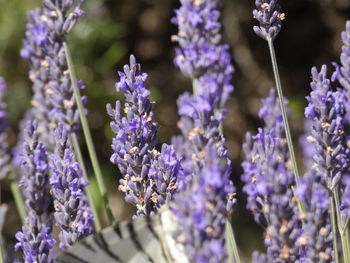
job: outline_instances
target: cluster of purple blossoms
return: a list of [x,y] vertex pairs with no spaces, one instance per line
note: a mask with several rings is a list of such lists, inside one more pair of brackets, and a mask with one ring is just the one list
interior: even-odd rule
[[63,125],[59,125],[55,132],[56,145],[54,153],[50,155],[50,169],[52,173],[50,180],[51,186],[51,193],[54,198],[55,218],[57,226],[59,227],[61,231],[59,235],[60,241],[60,248],[65,249],[69,247],[81,239],[93,233],[94,224],[93,222],[94,218],[89,207],[87,198],[84,191],[88,184],[83,175],[78,162],[74,161],[74,156],[73,149],[69,145],[68,136],[68,132]]
[[298,247],[300,247],[303,252],[302,257],[303,262],[322,262],[327,263],[334,262],[334,254],[332,245],[333,237],[331,226],[329,211],[330,207],[329,195],[328,191],[320,182],[321,177],[316,175],[316,169],[312,169],[301,179],[295,191],[295,195],[302,203],[304,211],[301,215],[303,230],[296,243]]
[[[232,75],[234,71],[228,45],[221,45],[220,5],[220,1],[201,0],[197,1],[183,0],[172,21],[179,26],[178,34],[172,38],[180,45],[176,50],[175,64],[181,69],[183,74],[191,79],[193,84],[194,94],[184,93],[178,100],[178,112],[181,117],[179,125],[183,135],[173,138],[173,143],[178,154],[181,158],[181,162],[184,172],[184,176],[180,181],[180,191],[173,206],[181,226],[182,235],[178,235],[177,239],[184,243],[186,251],[194,262],[218,262],[226,260],[227,254],[224,238],[217,233],[224,233],[225,223],[234,203],[234,194],[235,190],[229,178],[231,170],[231,162],[227,156],[227,150],[225,146],[225,138],[220,130],[221,123],[226,117],[227,111],[223,108],[233,90],[231,83]],[[196,208],[192,209],[195,202]]]
[[350,97],[349,92],[350,94],[350,21],[347,21],[345,31],[343,31],[341,36],[342,38],[343,43],[342,50],[340,58],[341,66],[335,63],[333,64],[336,66],[336,70],[332,76],[332,80],[338,80],[347,92],[348,98]]
[[38,126],[37,122],[28,122],[26,128],[23,148],[21,165],[22,177],[20,183],[23,189],[24,195],[26,199],[26,206],[28,214],[21,232],[16,233],[16,237],[18,241],[16,245],[16,249],[22,248],[24,261],[30,263],[41,262],[49,262],[53,261],[50,251],[56,241],[51,237],[52,225],[52,220],[49,211],[49,207],[51,200],[49,189],[49,184],[48,155],[44,145],[39,140]]
[[345,103],[346,99],[343,90],[333,91],[328,78],[327,80],[327,67],[324,65],[319,73],[316,68],[312,68],[312,79],[311,86],[312,90],[307,99],[309,103],[305,110],[305,116],[312,121],[312,132],[308,139],[309,141],[314,143],[315,151],[314,162],[316,165],[316,174],[322,176],[322,182],[330,191],[336,188],[348,166],[348,155],[345,142],[345,135],[344,131],[345,119]]
[[[83,1],[79,1],[78,5],[74,5],[74,1],[52,1],[48,0],[43,2],[45,7],[28,12],[28,21],[26,35],[26,39],[23,41],[24,47],[21,52],[21,56],[29,60],[31,67],[29,76],[33,83],[33,90],[34,94],[32,102],[34,107],[33,112],[34,117],[38,120],[42,139],[48,147],[54,145],[52,130],[60,123],[66,126],[69,131],[76,132],[79,128],[79,116],[75,99],[73,95],[73,89],[69,74],[65,51],[64,50],[64,38],[74,26],[79,18],[84,14],[80,7]],[[79,84],[80,88],[84,87],[81,82]],[[84,103],[86,99],[84,96]],[[70,10],[74,7],[73,11]]]
[[7,139],[7,133],[8,125],[7,118],[6,105],[4,101],[4,93],[6,89],[6,85],[3,78],[1,76],[0,79],[0,179],[5,178],[9,171],[10,154],[9,153],[9,145]]
[[[25,117],[28,127],[19,137],[19,142],[14,151],[13,165],[21,165],[23,174],[21,183],[24,187],[28,217],[22,231],[17,233],[16,237],[19,241],[16,248],[22,248],[25,262],[51,262],[54,257],[49,252],[55,241],[50,235],[53,222],[48,212],[48,208],[52,201],[52,195],[55,199],[54,204],[55,210],[54,217],[60,230],[60,247],[64,249],[93,232],[94,225],[87,198],[84,191],[88,184],[83,177],[81,169],[75,159],[68,136],[71,132],[77,132],[79,128],[79,116],[75,99],[64,47],[65,37],[84,13],[80,8],[83,1],[62,0],[63,1],[43,0],[44,7],[29,12],[26,34],[26,38],[23,42],[24,47],[21,51],[21,56],[28,59],[30,63],[30,71],[29,76],[33,83],[33,97],[32,102],[33,108],[28,111]],[[51,161],[48,165],[48,154],[45,147],[51,151],[56,145],[55,152],[51,154]],[[52,174],[49,179],[49,169]],[[78,83],[81,89],[83,84]]]
[[191,262],[226,262],[227,258],[227,249],[225,245],[225,225],[229,211],[232,209],[226,205],[232,203],[227,199],[234,193],[230,179],[230,174],[231,170],[226,165],[227,159],[219,156],[218,153],[215,140],[210,140],[204,150],[204,158],[205,162],[202,168],[198,174],[198,181],[193,181],[190,190],[185,190],[177,194],[175,198],[175,202],[171,204],[171,208],[177,218],[178,222],[181,224],[180,229],[176,234],[176,241],[185,245],[186,254],[191,260]]
[[[221,45],[221,25],[219,21],[220,13],[218,9],[220,5],[220,1],[206,1],[208,0],[195,1],[183,0],[179,9],[175,11],[177,16],[171,20],[178,25],[179,30],[177,35],[172,38],[179,43],[176,53],[175,64],[180,68],[184,75],[190,78],[193,82],[194,94],[184,93],[178,100],[178,112],[181,117],[179,125],[182,131],[182,136],[173,138],[173,142],[178,154],[182,159],[183,168],[187,174],[187,181],[190,181],[192,176],[200,171],[204,160],[201,156],[210,138],[216,138],[218,147],[219,156],[222,157],[226,154],[226,149],[224,145],[224,138],[219,129],[221,123],[225,118],[227,111],[223,108],[233,89],[231,83],[232,75],[234,70],[231,61],[228,45]],[[229,160],[226,165],[230,166]]]
[[285,18],[285,14],[281,12],[281,8],[277,1],[278,0],[256,0],[255,3],[257,9],[253,9],[253,15],[255,19],[259,22],[260,26],[254,26],[253,29],[257,35],[266,40],[273,40],[277,36],[280,31],[282,26],[282,22]]
[[[180,165],[172,146],[167,145],[163,145],[161,153],[155,149],[157,141],[158,127],[154,121],[153,106],[149,98],[150,93],[144,84],[147,78],[147,74],[142,72],[140,64],[137,64],[134,56],[130,56],[130,65],[124,65],[124,72],[119,72],[120,81],[116,83],[116,90],[124,93],[126,101],[123,110],[120,101],[116,101],[116,105],[114,110],[110,104],[107,105],[107,111],[112,119],[111,123],[111,127],[116,136],[113,140],[112,147],[114,152],[111,158],[111,162],[118,165],[120,171],[123,177],[120,181],[119,189],[126,194],[126,201],[136,206],[137,210],[136,216],[145,215],[150,215],[157,211],[159,207],[171,198],[176,189],[177,176],[181,171]],[[124,112],[125,116],[121,113]]]
[[[247,208],[253,212],[256,222],[262,225],[265,229],[265,246],[267,247],[267,258],[275,262],[294,262],[300,259],[300,253],[301,249],[295,245],[301,230],[301,223],[297,203],[291,188],[294,183],[294,177],[291,168],[282,117],[275,91],[271,90],[269,96],[262,101],[263,105],[258,115],[265,120],[265,129],[259,129],[258,133],[255,137],[248,133],[243,148],[245,155],[245,160],[242,164],[244,172],[242,176],[242,180],[245,184],[243,190],[248,196],[248,201]],[[258,259],[266,257],[256,252],[253,258],[253,262],[257,262]]]

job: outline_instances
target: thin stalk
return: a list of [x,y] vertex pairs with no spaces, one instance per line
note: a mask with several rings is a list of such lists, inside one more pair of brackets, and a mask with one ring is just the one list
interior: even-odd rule
[[14,172],[13,170],[9,176],[10,182],[10,188],[13,195],[14,200],[20,217],[23,224],[26,216],[26,212],[25,205],[21,191],[20,191],[18,182],[15,178]]
[[338,229],[340,236],[342,247],[342,248],[344,263],[350,263],[349,250],[349,245],[347,241],[346,235],[347,231],[344,231],[340,213],[340,203],[339,198],[338,187],[337,187],[331,192],[333,192],[335,204],[336,213],[338,224]]
[[[88,182],[88,175],[86,167],[84,161],[79,144],[79,142],[76,134],[75,133],[71,133],[70,137],[72,142],[77,160],[78,161],[83,172],[84,177]],[[95,204],[92,193],[91,185],[86,186],[86,193],[89,200],[89,204],[91,208],[94,215],[94,223],[96,232],[99,232],[101,229],[101,221],[97,212],[96,204]]]
[[232,227],[232,226],[229,220],[226,221],[225,229],[226,243],[229,259],[229,263],[240,263],[240,259],[238,251],[238,249],[234,234]]
[[282,114],[285,130],[288,147],[292,163],[294,174],[296,180],[296,184],[298,184],[299,176],[299,174],[295,155],[295,151],[294,151],[288,119],[284,102],[284,98],[282,88],[279,72],[277,62],[275,51],[273,43],[273,41],[271,38],[267,40],[268,42],[269,49],[273,68],[275,80],[276,87],[279,99],[279,102]]
[[193,79],[192,82],[193,96],[196,97],[198,96],[198,81],[197,79]]
[[338,252],[337,237],[337,232],[336,217],[335,212],[334,199],[332,193],[329,198],[330,198],[331,208],[330,215],[332,228],[333,238],[333,249],[336,263],[340,263]]
[[0,263],[4,263],[3,248],[2,235],[0,235]]
[[99,189],[101,195],[103,200],[103,204],[108,218],[108,224],[114,223],[115,221],[108,199],[106,188],[103,179],[102,174],[96,153],[88,123],[87,119],[85,115],[84,108],[82,102],[79,88],[77,84],[77,80],[71,54],[69,50],[68,45],[66,41],[64,41],[63,45],[65,53],[69,71],[71,80],[73,86],[74,94],[78,108],[81,122],[84,135],[90,157],[92,164],[93,169],[96,177]]

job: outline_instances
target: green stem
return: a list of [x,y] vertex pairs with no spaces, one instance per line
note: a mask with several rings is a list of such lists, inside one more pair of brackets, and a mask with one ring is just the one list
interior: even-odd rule
[[[83,172],[84,177],[88,182],[88,175],[86,167],[84,161],[79,144],[79,142],[76,134],[75,133],[71,133],[70,137],[72,142],[77,160],[78,161]],[[99,232],[101,229],[101,222],[99,216],[97,212],[96,204],[95,204],[92,192],[91,185],[86,186],[86,192],[89,200],[89,204],[91,208],[94,215],[94,221],[96,232]]]
[[331,208],[330,214],[331,220],[332,229],[333,237],[333,249],[335,257],[335,262],[338,263],[340,262],[338,253],[337,236],[337,231],[336,220],[335,211],[333,194],[331,194],[329,198],[330,198]]
[[268,42],[269,49],[273,68],[275,80],[276,87],[279,99],[279,102],[282,114],[285,130],[287,142],[292,163],[294,174],[296,180],[296,184],[298,184],[299,176],[299,174],[296,160],[295,153],[293,146],[289,124],[285,106],[284,99],[280,77],[277,62],[275,51],[273,43],[273,41],[271,38],[267,40]]
[[342,247],[342,248],[344,263],[350,263],[349,252],[349,245],[347,241],[347,231],[344,231],[340,213],[340,203],[339,198],[338,187],[336,187],[332,192],[334,196],[335,205],[336,213],[338,224],[338,229],[340,236]]
[[0,263],[4,263],[3,250],[3,239],[1,234],[0,236]]
[[23,224],[26,216],[26,212],[25,205],[21,191],[20,191],[18,182],[15,178],[14,172],[13,170],[9,176],[10,182],[10,188],[13,195],[14,200],[20,217]]
[[225,227],[226,243],[227,248],[228,252],[229,259],[229,263],[240,263],[240,259],[238,251],[238,249],[234,234],[232,227],[232,226],[229,220],[227,220],[226,223]]
[[81,122],[84,135],[90,157],[92,164],[93,169],[96,177],[100,193],[102,197],[104,206],[107,214],[108,220],[108,224],[112,224],[115,220],[108,200],[107,191],[104,183],[102,174],[96,153],[88,123],[87,119],[85,115],[84,108],[81,99],[80,91],[77,82],[77,80],[72,60],[72,57],[70,52],[66,41],[64,41],[63,45],[66,56],[69,71],[71,80],[73,86],[74,94],[78,108]]

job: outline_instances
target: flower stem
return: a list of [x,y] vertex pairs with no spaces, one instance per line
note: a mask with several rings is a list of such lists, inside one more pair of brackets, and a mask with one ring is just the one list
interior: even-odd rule
[[340,263],[338,252],[337,238],[337,234],[336,217],[335,213],[334,198],[332,193],[329,198],[330,198],[331,208],[330,215],[332,228],[333,240],[333,249],[336,263]]
[[240,263],[240,259],[238,251],[238,249],[234,234],[232,227],[232,226],[229,220],[227,220],[226,223],[225,227],[226,243],[229,259],[228,263]]
[[19,188],[19,186],[18,182],[15,178],[15,172],[13,171],[12,170],[9,176],[10,182],[10,187],[19,215],[22,222],[23,223],[26,216],[26,211],[24,202],[23,197]]
[[[84,177],[88,182],[88,175],[86,167],[84,161],[79,144],[79,142],[76,134],[75,133],[71,133],[70,135],[71,139],[74,149],[77,160],[78,161],[83,172]],[[101,222],[98,214],[97,211],[96,205],[93,198],[91,187],[89,184],[86,188],[86,193],[88,197],[90,206],[94,215],[94,223],[96,232],[99,232],[101,229]]]
[[349,252],[349,245],[347,241],[348,235],[347,236],[347,231],[344,231],[343,225],[341,220],[340,209],[340,203],[339,198],[338,187],[335,187],[332,192],[333,192],[335,204],[336,213],[338,224],[338,229],[340,236],[342,247],[342,248],[344,263],[350,263]]
[[296,160],[295,153],[293,146],[289,124],[285,106],[284,99],[281,82],[278,68],[276,56],[272,38],[267,39],[268,44],[271,58],[274,74],[276,87],[279,99],[280,109],[281,107],[282,116],[284,124],[286,136],[288,147],[292,163],[292,165],[296,182],[296,184],[298,184],[299,176],[299,174]]
[[85,115],[84,108],[81,99],[80,91],[77,82],[75,71],[73,66],[72,57],[70,52],[66,41],[64,41],[63,45],[67,61],[69,71],[71,80],[73,86],[74,94],[78,108],[81,122],[84,135],[90,157],[92,164],[93,169],[96,177],[100,193],[102,197],[104,206],[108,219],[108,224],[112,224],[115,220],[113,215],[111,209],[108,199],[107,193],[105,185],[103,181],[102,173],[100,168],[92,138],[87,119]]

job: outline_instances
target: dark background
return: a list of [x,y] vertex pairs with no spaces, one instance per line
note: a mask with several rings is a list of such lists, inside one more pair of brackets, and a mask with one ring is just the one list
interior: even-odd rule
[[[111,154],[110,144],[113,135],[109,127],[109,121],[105,109],[106,103],[112,103],[122,95],[115,93],[114,83],[117,79],[117,73],[127,61],[130,53],[135,54],[144,71],[149,74],[148,85],[152,93],[152,99],[156,101],[155,112],[156,118],[160,125],[159,144],[170,141],[171,136],[179,133],[176,124],[178,120],[176,102],[178,95],[191,89],[191,83],[173,65],[174,45],[169,38],[178,31],[170,20],[179,4],[177,0],[87,0],[83,7],[87,13],[80,21],[70,37],[71,48],[79,77],[88,85],[84,92],[88,97],[89,120],[103,171],[109,187],[110,196],[114,212],[118,220],[131,217],[132,211],[124,202],[117,190],[119,176],[117,168],[108,161]],[[229,155],[233,162],[233,172],[232,177],[238,189],[238,206],[233,215],[233,224],[242,254],[247,259],[254,248],[262,249],[262,231],[254,222],[250,213],[245,210],[245,197],[240,190],[242,186],[239,179],[241,172],[241,145],[246,131],[255,131],[262,123],[257,117],[260,101],[273,86],[273,76],[266,42],[254,34],[252,27],[255,22],[252,16],[254,0],[223,0],[224,9],[222,18],[224,41],[230,44],[236,71],[233,81],[236,89],[228,105],[230,112],[224,126]],[[290,119],[293,136],[296,144],[299,136],[303,131],[303,109],[306,104],[304,97],[309,93],[310,70],[313,65],[320,66],[338,60],[341,44],[340,33],[344,28],[346,19],[350,19],[350,0],[281,0],[280,2],[286,15],[282,30],[275,42],[276,50],[284,91],[290,102],[289,106],[292,112]],[[30,107],[31,84],[27,77],[28,63],[19,57],[26,20],[25,14],[27,10],[39,6],[40,0],[0,0],[0,75],[4,76],[9,86],[6,96],[11,125],[10,136],[11,144],[15,144],[18,131],[18,124],[25,110]],[[8,215],[4,232],[9,242],[20,225],[6,181],[3,181],[2,202],[10,203],[10,211]],[[300,161],[302,148],[296,147]],[[95,190],[95,183],[92,179],[92,186]]]

